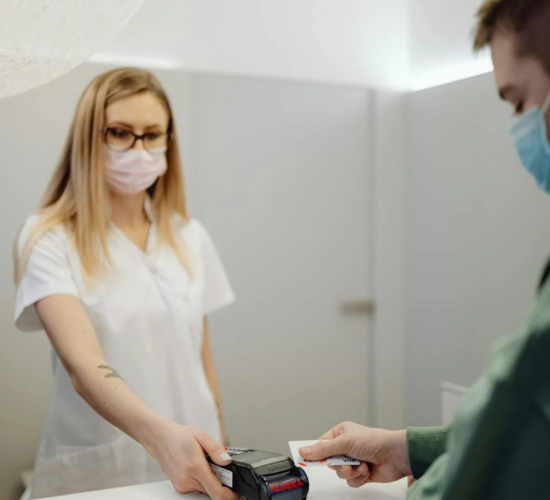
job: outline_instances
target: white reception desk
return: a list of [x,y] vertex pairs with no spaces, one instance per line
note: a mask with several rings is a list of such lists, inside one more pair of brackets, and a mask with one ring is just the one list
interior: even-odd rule
[[[324,467],[319,467],[306,470],[310,481],[310,492],[307,500],[352,500],[356,499],[369,500],[401,500],[405,498],[407,488],[405,480],[385,485],[378,484],[374,485],[367,485],[359,489],[352,489],[342,480],[338,479],[334,472]],[[171,484],[167,482],[158,483],[85,493],[54,498],[58,500],[205,500],[206,496],[199,494],[180,495],[175,492]]]

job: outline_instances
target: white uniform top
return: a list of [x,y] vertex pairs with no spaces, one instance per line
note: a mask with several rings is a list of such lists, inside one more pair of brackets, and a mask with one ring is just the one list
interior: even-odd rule
[[[70,294],[79,298],[92,321],[107,363],[117,370],[136,395],[153,411],[178,423],[195,426],[220,441],[220,426],[214,399],[205,375],[201,355],[204,316],[234,301],[234,295],[215,248],[206,231],[197,220],[175,225],[186,246],[193,270],[191,278],[170,247],[166,244],[156,253],[156,227],[153,220],[146,253],[139,249],[116,227],[110,231],[108,246],[115,268],[109,276],[94,283],[85,280],[79,256],[67,231],[60,227],[45,234],[36,244],[16,295],[16,326],[23,331],[40,331],[41,326],[33,305],[45,297],[58,294]],[[38,498],[157,481],[166,479],[160,468],[141,446],[96,414],[74,390],[67,373],[54,354],[54,383],[49,411],[35,465],[32,498]],[[27,222],[21,234],[20,252],[37,218],[33,216]]]

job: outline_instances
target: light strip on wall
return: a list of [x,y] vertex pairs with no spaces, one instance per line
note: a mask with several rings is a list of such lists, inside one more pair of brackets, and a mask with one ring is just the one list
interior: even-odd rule
[[153,58],[117,55],[113,54],[97,54],[88,59],[88,63],[103,64],[111,66],[121,66],[126,67],[131,66],[149,69],[172,70],[181,69],[178,61],[170,59]]
[[462,63],[454,64],[447,67],[441,67],[434,70],[416,72],[412,79],[411,91],[418,91],[427,89],[466,79],[483,74],[491,73],[494,69],[490,57],[480,57],[480,58]]
[[[492,72],[493,68],[492,62],[489,57],[480,57],[480,58],[450,65],[446,67],[440,67],[434,70],[421,71],[416,71],[411,80],[411,84],[402,90],[415,92],[470,78],[476,76]],[[151,57],[144,57],[128,56],[112,54],[103,54],[99,53],[87,59],[89,63],[109,65],[110,66],[131,66],[140,67],[148,69],[171,70],[178,70],[183,68],[176,59],[166,59]]]

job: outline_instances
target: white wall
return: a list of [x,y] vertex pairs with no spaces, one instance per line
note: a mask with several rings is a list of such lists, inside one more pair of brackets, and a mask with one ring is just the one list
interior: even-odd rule
[[521,327],[533,301],[540,273],[550,252],[550,231],[546,230],[550,201],[548,196],[539,191],[531,177],[523,171],[508,134],[511,110],[498,100],[491,75],[487,75],[409,95],[406,100],[407,158],[405,211],[406,217],[405,241],[406,257],[406,423],[415,425],[438,424],[440,416],[440,383],[446,381],[470,387],[486,365],[491,345],[502,336],[515,333]]
[[374,86],[405,87],[408,81],[407,26],[407,0],[266,0],[232,0],[228,2],[216,0],[146,0],[144,7],[109,45],[99,51],[96,57],[102,60],[130,61],[134,58],[145,59],[156,65],[176,66],[190,70],[230,74],[319,81]]

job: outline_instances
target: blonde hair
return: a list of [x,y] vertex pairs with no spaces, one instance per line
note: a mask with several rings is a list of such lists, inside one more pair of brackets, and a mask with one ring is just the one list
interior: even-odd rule
[[474,35],[474,49],[478,51],[491,44],[496,31],[502,27],[518,35],[518,50],[521,55],[531,55],[539,60],[550,75],[550,0],[485,0],[477,13],[477,23]]
[[60,225],[64,226],[72,233],[73,243],[79,254],[85,276],[96,277],[104,270],[105,263],[111,263],[107,242],[110,225],[109,196],[104,172],[103,155],[103,131],[105,124],[105,109],[113,102],[142,93],[151,93],[157,97],[166,109],[170,118],[169,132],[171,137],[167,152],[167,172],[148,190],[152,208],[158,228],[158,242],[167,244],[173,248],[183,265],[190,271],[189,265],[182,242],[177,238],[173,229],[173,217],[176,213],[184,220],[188,220],[184,191],[184,182],[177,139],[177,133],[172,110],[168,97],[160,82],[152,73],[141,69],[124,68],[107,72],[96,77],[85,90],[79,102],[62,155],[38,209],[40,215],[39,222],[32,228],[22,251],[18,251],[18,237],[14,248],[15,279],[18,284],[27,266],[34,245],[45,233]]

